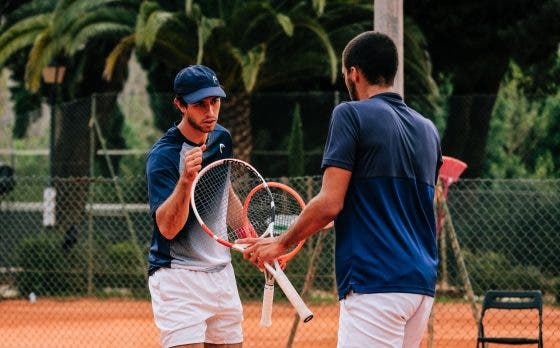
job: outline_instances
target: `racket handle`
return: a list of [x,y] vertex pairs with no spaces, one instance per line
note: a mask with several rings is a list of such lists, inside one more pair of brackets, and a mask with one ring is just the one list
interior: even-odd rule
[[274,293],[274,283],[270,284],[265,284],[263,294],[263,299],[261,317],[260,325],[263,327],[270,327],[272,324],[272,309]]
[[[274,268],[266,262],[264,265],[269,272],[275,277],[276,281],[283,291],[286,296],[298,313],[303,322],[308,322],[313,318],[313,314],[304,302],[280,267]],[[274,262],[277,264],[277,261]]]

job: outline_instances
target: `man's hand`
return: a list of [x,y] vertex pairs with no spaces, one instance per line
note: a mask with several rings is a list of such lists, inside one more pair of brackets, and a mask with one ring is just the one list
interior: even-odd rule
[[204,143],[202,146],[193,148],[185,154],[184,166],[183,171],[181,174],[181,178],[189,182],[192,182],[202,167],[202,163],[203,153],[206,149],[206,145]]
[[243,252],[244,259],[248,260],[254,264],[260,269],[263,270],[265,261],[269,263],[285,253],[286,247],[281,242],[278,237],[271,238],[247,238],[236,240],[234,243],[248,245]]

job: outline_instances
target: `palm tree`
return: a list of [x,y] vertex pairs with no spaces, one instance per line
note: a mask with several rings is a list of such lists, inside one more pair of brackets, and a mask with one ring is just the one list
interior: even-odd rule
[[[222,112],[222,122],[231,132],[236,146],[236,156],[248,161],[252,148],[252,130],[250,118],[250,97],[256,91],[274,88],[315,88],[332,89],[339,74],[339,55],[347,41],[357,33],[371,28],[372,10],[371,2],[342,0],[328,2],[324,1],[202,1],[184,0],[184,6],[177,10],[164,8],[167,2],[145,1],[141,5],[134,35],[124,37],[107,60],[106,76],[110,76],[113,64],[120,56],[120,52],[127,52],[135,45],[148,71],[151,92],[168,92],[174,74],[185,65],[202,63],[212,66],[217,72],[228,94],[227,105]],[[441,115],[439,90],[431,76],[431,66],[424,37],[412,20],[407,18],[405,69],[407,73],[407,90],[411,96],[411,102],[429,115]],[[162,130],[168,127],[177,115],[167,99],[162,101],[156,97],[151,100],[156,113],[156,123]]]
[[[77,67],[84,67],[89,55],[100,50],[89,50],[92,42],[104,44],[117,41],[106,60],[104,76],[109,82],[107,90],[119,90],[124,75],[126,62],[135,48],[149,73],[152,92],[167,92],[174,73],[187,64],[204,63],[216,68],[229,95],[228,106],[223,111],[222,120],[231,130],[238,147],[237,157],[248,159],[252,147],[249,100],[252,93],[275,86],[298,85],[309,86],[310,81],[322,81],[322,86],[332,85],[338,78],[338,54],[347,40],[357,32],[371,28],[371,3],[342,0],[330,2],[322,1],[201,1],[185,0],[181,10],[173,9],[168,2],[143,1],[139,7],[136,0],[61,0],[53,10],[49,21],[41,10],[34,19],[38,24],[31,26],[28,20],[13,26],[9,32],[28,27],[37,28],[29,37],[39,37],[34,43],[26,71],[26,84],[33,90],[39,85],[41,69],[57,51],[81,60]],[[413,67],[409,81],[422,81],[415,90],[438,92],[429,75],[429,60],[419,42],[423,39],[417,30],[407,30],[404,43],[411,42],[413,55],[405,54],[405,64]],[[167,127],[175,115],[171,108],[165,112],[156,112],[156,122],[162,129]],[[433,106],[433,100],[424,99],[421,104]],[[114,100],[108,99],[107,110],[114,105]],[[79,69],[78,76],[89,76]],[[163,105],[170,106],[168,99]],[[101,5],[111,5],[110,9]]]
[[[147,69],[154,90],[168,92],[173,74],[185,65],[203,63],[213,67],[217,72],[228,94],[227,107],[222,110],[222,122],[231,131],[236,147],[236,156],[248,160],[252,146],[250,115],[250,96],[256,89],[280,81],[267,80],[261,72],[274,52],[273,48],[290,41],[298,30],[309,32],[307,39],[316,41],[322,50],[321,64],[325,63],[331,82],[335,83],[339,67],[335,50],[327,33],[319,21],[324,9],[324,1],[296,1],[292,2],[276,1],[199,1],[186,0],[181,10],[168,10],[155,1],[144,1],[140,8],[134,36],[124,37],[107,59],[106,76],[111,76],[113,62],[134,45],[139,53],[144,56],[144,65]],[[291,45],[303,53],[306,48],[302,45]],[[162,128],[168,127],[171,119],[159,123]],[[174,115],[171,111],[164,115]],[[156,112],[161,118],[165,116]],[[284,60],[284,65],[290,63]]]
[[[55,145],[56,159],[54,171],[56,177],[79,177],[89,175],[89,142],[83,140],[88,138],[90,130],[88,126],[91,103],[87,100],[78,100],[94,93],[115,92],[120,90],[124,81],[124,65],[122,60],[114,70],[118,72],[110,83],[100,79],[105,57],[116,42],[110,40],[111,35],[121,36],[131,32],[135,17],[133,9],[139,4],[134,1],[80,1],[62,0],[57,2],[36,0],[23,5],[11,13],[3,27],[0,37],[0,66],[8,65],[17,72],[22,71],[14,78],[23,82],[30,93],[45,92],[41,87],[41,72],[54,58],[65,57],[68,64],[66,77],[61,90],[63,98],[75,100],[60,109],[56,116],[57,121]],[[59,228],[66,229],[77,223],[84,209],[86,185],[71,185],[60,181],[54,183],[57,187],[57,219]],[[97,101],[97,114],[102,116],[99,121],[102,125],[119,127],[119,115],[115,111],[116,97],[114,93]],[[118,135],[113,141],[123,143],[119,131],[113,133]],[[119,4],[111,8],[99,6],[108,3]],[[17,60],[23,54],[24,59]]]

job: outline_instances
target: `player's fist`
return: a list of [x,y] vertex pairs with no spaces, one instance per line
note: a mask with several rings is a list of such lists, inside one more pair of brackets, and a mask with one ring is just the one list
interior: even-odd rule
[[196,147],[185,153],[184,166],[182,174],[183,178],[187,180],[192,182],[202,167],[202,163],[203,153],[206,149],[206,145],[204,143],[201,147]]

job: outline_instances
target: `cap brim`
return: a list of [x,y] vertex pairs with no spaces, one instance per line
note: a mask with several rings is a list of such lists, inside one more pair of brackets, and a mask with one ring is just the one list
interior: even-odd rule
[[226,97],[224,90],[220,87],[206,87],[208,88],[203,88],[196,91],[190,94],[182,96],[183,101],[189,104],[195,103],[205,98],[210,97]]

